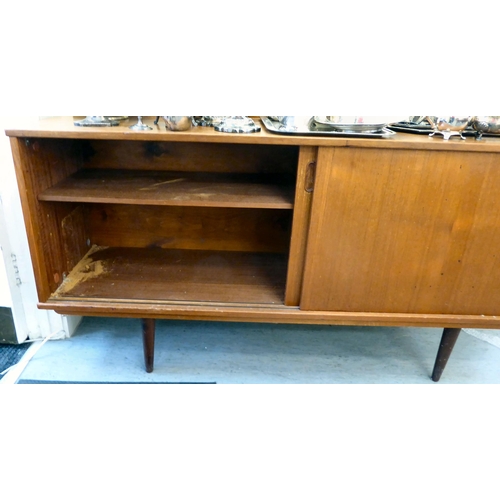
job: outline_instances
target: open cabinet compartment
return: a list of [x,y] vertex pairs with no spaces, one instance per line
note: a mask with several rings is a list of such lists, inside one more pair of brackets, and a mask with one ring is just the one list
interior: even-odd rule
[[298,147],[278,146],[101,140],[31,139],[20,142],[25,164],[37,165],[26,173],[37,219],[32,222],[38,229],[38,243],[43,266],[38,266],[40,301],[49,304],[75,300],[161,303],[173,301],[239,304],[280,305],[284,304],[297,172]]

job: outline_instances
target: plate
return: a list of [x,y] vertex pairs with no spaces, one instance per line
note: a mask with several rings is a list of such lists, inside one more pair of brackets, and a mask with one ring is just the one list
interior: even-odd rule
[[[330,120],[325,116],[314,116],[314,121],[319,124],[324,126],[333,128],[333,129],[346,132],[367,133],[377,133],[382,131],[388,125],[385,123],[362,123],[349,121],[355,117],[339,117],[338,116],[339,120],[335,122]],[[348,118],[348,120],[344,119]]]

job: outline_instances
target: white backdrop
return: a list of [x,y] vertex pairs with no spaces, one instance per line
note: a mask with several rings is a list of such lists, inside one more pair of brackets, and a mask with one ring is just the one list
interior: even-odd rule
[[[10,197],[7,193],[17,186],[12,184],[13,180],[13,164],[10,151],[8,139],[4,134],[4,130],[9,120],[5,117],[0,117],[0,194],[2,205],[1,209],[4,209],[4,205],[10,203]],[[2,252],[0,252],[0,307],[11,307],[12,303],[10,287],[6,271],[5,264],[9,258],[8,252],[7,231],[2,218],[0,216],[0,224],[3,224],[0,228],[0,245],[2,248]]]
[[0,307],[11,307],[11,298],[9,284],[8,282],[4,264],[3,251],[0,254]]

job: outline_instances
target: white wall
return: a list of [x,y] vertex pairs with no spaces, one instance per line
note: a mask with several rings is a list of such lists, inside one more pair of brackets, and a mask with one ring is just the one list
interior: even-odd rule
[[[9,145],[8,139],[4,134],[4,124],[6,125],[9,120],[4,117],[0,117],[0,201],[1,203],[0,210],[4,210],[6,204],[10,204],[11,196],[7,194],[13,189],[12,184],[13,165]],[[10,287],[5,265],[9,260],[7,236],[7,231],[6,224],[0,215],[0,246],[2,251],[0,253],[0,307],[11,307],[12,301]]]
[[7,279],[7,276],[5,268],[4,261],[3,250],[0,254],[0,307],[11,307],[11,297],[9,283]]

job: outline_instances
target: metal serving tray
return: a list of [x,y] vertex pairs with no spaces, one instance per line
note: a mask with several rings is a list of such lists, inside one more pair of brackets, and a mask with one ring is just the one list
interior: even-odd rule
[[312,116],[308,122],[298,124],[292,127],[286,127],[279,122],[272,120],[268,117],[265,116],[260,119],[269,132],[286,135],[299,135],[318,136],[341,137],[377,138],[385,138],[394,136],[397,132],[385,128],[378,132],[363,132],[343,131],[335,130],[330,127],[316,122]]
[[[409,122],[400,122],[389,125],[390,129],[397,132],[410,133],[423,135],[427,135],[431,134],[434,130],[430,124],[426,123],[417,124]],[[477,140],[481,135],[484,137],[499,138],[500,136],[497,134],[486,133],[480,134],[470,127],[469,127],[462,132],[463,137],[475,137]]]

